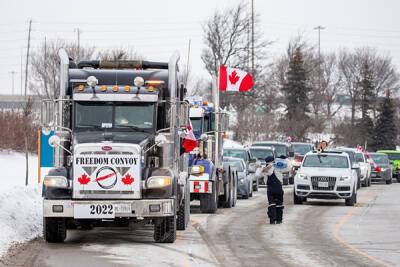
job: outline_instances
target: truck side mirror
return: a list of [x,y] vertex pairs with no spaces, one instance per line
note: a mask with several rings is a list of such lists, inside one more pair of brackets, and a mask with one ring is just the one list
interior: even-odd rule
[[201,133],[200,140],[204,142],[208,140],[208,135],[203,133],[202,135]]
[[50,146],[54,148],[60,146],[61,142],[61,141],[60,137],[56,135],[52,135],[49,139],[48,142]]
[[155,143],[158,147],[162,147],[166,142],[167,144],[167,139],[165,135],[163,134],[158,134],[155,138]]

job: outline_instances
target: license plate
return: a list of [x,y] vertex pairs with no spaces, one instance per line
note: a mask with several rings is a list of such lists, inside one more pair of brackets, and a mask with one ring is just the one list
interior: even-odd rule
[[79,219],[102,219],[115,218],[115,214],[124,213],[131,213],[131,204],[74,204],[74,218]]
[[371,173],[371,177],[376,177],[377,175],[375,173]]
[[329,183],[327,182],[318,182],[318,187],[329,187]]

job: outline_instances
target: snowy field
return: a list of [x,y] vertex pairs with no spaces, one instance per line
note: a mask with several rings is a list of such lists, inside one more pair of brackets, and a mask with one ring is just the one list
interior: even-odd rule
[[29,186],[25,187],[25,154],[5,151],[0,151],[0,164],[3,175],[0,178],[1,183],[0,190],[0,257],[4,254],[11,245],[26,241],[41,235],[42,229],[42,210],[41,187],[38,183],[37,178],[37,155],[29,155]]

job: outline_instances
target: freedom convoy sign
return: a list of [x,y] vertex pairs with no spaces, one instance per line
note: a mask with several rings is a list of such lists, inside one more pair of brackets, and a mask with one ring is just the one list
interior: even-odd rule
[[98,197],[111,199],[114,198],[126,198],[137,199],[141,197],[140,192],[140,184],[141,180],[140,173],[140,161],[138,155],[114,155],[116,154],[108,155],[104,154],[100,155],[91,154],[87,155],[74,156],[74,197],[79,198],[94,198]]

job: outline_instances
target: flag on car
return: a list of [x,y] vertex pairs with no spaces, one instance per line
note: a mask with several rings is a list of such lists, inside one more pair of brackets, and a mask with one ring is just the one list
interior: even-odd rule
[[250,90],[254,84],[252,76],[249,73],[239,69],[235,68],[229,68],[223,65],[220,65],[219,76],[219,90],[223,91],[238,92],[236,91],[243,92]]
[[197,140],[193,132],[191,121],[189,119],[189,124],[187,127],[186,134],[183,141],[182,145],[185,151],[185,153],[188,153],[198,146]]

